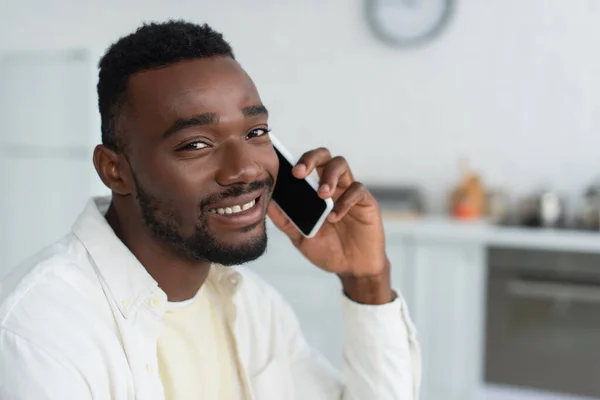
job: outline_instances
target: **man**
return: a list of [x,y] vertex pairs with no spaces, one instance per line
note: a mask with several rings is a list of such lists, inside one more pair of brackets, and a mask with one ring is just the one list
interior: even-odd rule
[[[419,353],[414,330],[403,301],[390,287],[390,265],[385,252],[382,220],[376,201],[361,184],[355,181],[345,160],[321,148],[304,154],[293,172],[301,179],[316,169],[320,174],[319,195],[334,198],[335,208],[315,238],[305,240],[270,200],[278,169],[278,160],[269,139],[268,114],[252,81],[236,61],[228,43],[213,29],[176,20],[158,24],[148,24],[112,45],[100,62],[98,90],[103,142],[95,149],[93,161],[99,176],[113,196],[92,199],[67,236],[18,268],[3,284],[0,299],[0,396],[1,400],[132,399],[323,399],[417,399],[420,377]],[[311,263],[340,277],[344,317],[344,374],[339,374],[305,342],[293,312],[278,293],[250,271],[236,265],[258,258],[266,248],[265,221],[267,214]]]

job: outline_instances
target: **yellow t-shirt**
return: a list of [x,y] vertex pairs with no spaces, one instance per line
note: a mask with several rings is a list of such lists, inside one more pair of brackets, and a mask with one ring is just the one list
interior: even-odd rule
[[163,319],[157,346],[158,365],[166,400],[183,400],[194,399],[211,400],[231,399],[233,394],[233,380],[237,378],[237,371],[234,360],[230,337],[222,319],[209,300],[204,284],[197,295],[188,301],[177,303],[169,303]]

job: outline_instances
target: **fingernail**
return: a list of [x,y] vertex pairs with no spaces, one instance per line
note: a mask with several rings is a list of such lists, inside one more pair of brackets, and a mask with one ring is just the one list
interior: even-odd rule
[[332,213],[331,211],[328,217],[329,220],[334,220],[337,216],[337,214],[336,213],[332,211]]
[[301,173],[305,171],[306,170],[306,166],[304,164],[300,163],[295,166],[296,171]]
[[330,186],[327,184],[322,184],[320,190],[321,188],[321,191],[325,193],[329,193],[330,191]]

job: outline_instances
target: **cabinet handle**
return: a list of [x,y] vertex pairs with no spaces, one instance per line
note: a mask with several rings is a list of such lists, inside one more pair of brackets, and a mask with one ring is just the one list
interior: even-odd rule
[[592,303],[600,303],[600,287],[585,285],[540,281],[532,281],[515,279],[508,282],[506,286],[508,293],[514,297],[543,299],[561,301],[572,301]]

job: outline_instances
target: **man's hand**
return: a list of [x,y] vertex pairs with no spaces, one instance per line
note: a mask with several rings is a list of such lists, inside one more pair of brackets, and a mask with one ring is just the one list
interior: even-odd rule
[[274,202],[270,203],[268,215],[277,227],[289,236],[293,243],[307,259],[323,270],[337,274],[341,279],[346,295],[354,301],[365,304],[382,304],[392,301],[393,295],[390,285],[390,267],[385,250],[385,241],[380,209],[375,199],[362,184],[354,180],[348,164],[343,157],[332,157],[328,149],[320,148],[306,153],[302,156],[293,171],[294,176],[300,179],[305,178],[316,169],[320,178],[318,193],[322,199],[331,197],[334,202],[334,208],[324,224],[314,238],[306,239],[293,225]]

